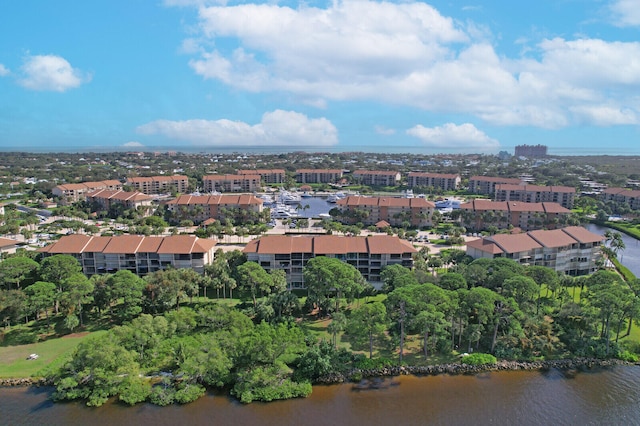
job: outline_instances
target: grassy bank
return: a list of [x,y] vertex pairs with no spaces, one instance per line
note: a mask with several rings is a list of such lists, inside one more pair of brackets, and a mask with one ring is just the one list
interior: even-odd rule
[[[90,335],[98,335],[107,331],[97,331],[90,333],[85,333],[73,334],[58,338],[51,339],[41,342],[23,345],[0,347],[0,378],[23,378],[37,376],[46,368],[54,367],[63,361],[64,357],[72,352],[78,344]],[[39,355],[38,359],[28,360],[27,357],[34,353]]]

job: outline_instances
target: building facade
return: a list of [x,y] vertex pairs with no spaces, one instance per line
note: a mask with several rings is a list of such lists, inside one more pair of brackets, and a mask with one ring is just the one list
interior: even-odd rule
[[82,266],[84,274],[90,276],[96,274],[112,273],[121,270],[128,270],[140,276],[160,270],[170,268],[188,268],[200,273],[204,273],[204,266],[213,262],[216,242],[212,240],[204,239],[189,235],[180,235],[164,237],[149,237],[138,235],[126,235],[110,237],[79,235],[62,236],[58,241],[39,250],[45,257],[60,254],[66,254],[75,257]]
[[210,193],[217,192],[253,192],[261,190],[261,176],[258,174],[241,174],[233,175],[227,174],[225,175],[211,175],[203,176],[203,190]]
[[432,218],[435,208],[435,204],[423,198],[370,197],[358,196],[349,196],[336,201],[336,206],[339,210],[341,214],[338,218],[341,222],[349,224],[362,223],[366,225],[374,225],[381,221],[386,221],[392,226],[402,226],[403,222],[407,222],[414,227],[428,227],[432,226]]
[[576,191],[574,187],[558,186],[519,185],[505,184],[497,184],[495,187],[495,201],[510,201],[531,202],[535,203],[542,202],[552,202],[560,204],[563,207],[570,209],[573,207]]
[[131,192],[100,189],[86,194],[86,201],[89,203],[97,203],[102,209],[107,210],[116,204],[122,205],[126,209],[136,209],[141,206],[151,206],[153,198],[140,192]]
[[107,181],[88,182],[72,184],[66,184],[58,185],[52,189],[52,194],[59,198],[61,204],[65,204],[80,201],[85,199],[86,194],[100,189],[115,191],[122,190],[122,183],[117,180],[105,180]]
[[495,186],[498,184],[504,184],[519,185],[522,183],[520,179],[516,178],[495,177],[487,176],[472,176],[469,180],[468,184],[469,192],[474,194],[491,195],[495,194]]
[[410,188],[421,187],[430,187],[444,191],[456,190],[460,185],[461,179],[460,175],[454,174],[425,173],[421,172],[410,172],[407,177],[407,183]]
[[640,190],[633,190],[625,188],[621,188],[607,188],[602,192],[601,197],[603,201],[612,201],[618,203],[624,203],[629,205],[632,210],[640,210]]
[[571,212],[557,203],[549,203],[503,202],[478,199],[460,205],[461,212],[460,219],[463,226],[471,230],[478,231],[486,230],[489,226],[494,226],[500,229],[506,229],[512,227],[526,231],[538,229],[554,229],[564,225]]
[[290,288],[305,288],[303,270],[309,260],[317,256],[327,256],[337,258],[357,268],[366,280],[378,289],[382,287],[381,271],[385,266],[399,264],[410,269],[413,265],[413,256],[417,251],[410,243],[395,236],[384,235],[363,237],[348,237],[328,235],[314,236],[290,236],[275,235],[258,238],[248,243],[243,252],[247,256],[247,260],[257,262],[266,270],[281,269],[286,272],[287,280]]
[[391,171],[375,171],[359,170],[353,172],[353,178],[359,183],[371,186],[396,186],[400,183],[401,175],[399,172]]
[[208,219],[213,219],[222,221],[228,218],[236,220],[244,212],[262,213],[263,209],[263,200],[253,195],[249,194],[234,195],[230,194],[225,194],[221,195],[203,195],[199,196],[189,195],[184,195],[164,203],[169,211],[173,213],[180,219],[188,219],[192,220],[196,223],[200,223]]
[[172,192],[183,193],[187,192],[189,183],[187,176],[179,175],[173,175],[171,176],[132,177],[126,179],[126,185],[130,186],[135,190],[147,195],[154,195],[170,193]]
[[282,184],[285,180],[286,174],[284,169],[258,169],[256,170],[239,170],[238,174],[243,176],[248,175],[259,175],[261,178],[263,183],[268,184]]
[[296,182],[301,184],[318,183],[337,183],[343,176],[343,171],[338,169],[297,169],[296,172]]
[[586,275],[596,271],[599,260],[602,256],[601,249],[604,240],[603,236],[593,233],[582,227],[573,226],[554,230],[538,230],[520,234],[499,234],[467,242],[466,253],[475,259],[504,257],[525,265],[545,266],[553,269],[558,272],[573,276]]

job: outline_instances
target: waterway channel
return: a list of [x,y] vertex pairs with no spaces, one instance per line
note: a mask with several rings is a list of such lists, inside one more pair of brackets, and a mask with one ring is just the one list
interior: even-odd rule
[[0,423],[7,425],[231,425],[304,425],[308,426],[347,425],[634,425],[640,424],[640,366],[618,366],[609,368],[566,374],[557,370],[542,372],[492,372],[479,375],[418,377],[408,376],[388,379],[383,386],[370,390],[357,390],[353,384],[314,387],[312,395],[305,399],[243,405],[225,396],[210,394],[189,405],[162,407],[145,404],[129,407],[111,401],[100,408],[89,408],[79,403],[54,403],[49,401],[50,388],[0,388]]
[[[628,268],[636,277],[640,277],[640,241],[623,233],[621,233],[622,238],[626,248],[618,253],[618,258],[622,264]],[[585,226],[589,231],[602,235],[608,230],[615,232],[619,232],[613,229],[593,224],[589,224]]]

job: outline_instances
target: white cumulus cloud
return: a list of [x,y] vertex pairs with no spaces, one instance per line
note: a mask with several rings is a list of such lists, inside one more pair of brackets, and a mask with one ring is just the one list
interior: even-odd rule
[[18,81],[23,87],[33,90],[44,91],[52,91],[63,92],[70,89],[78,87],[82,84],[91,80],[91,76],[77,69],[73,68],[69,62],[62,57],[54,55],[33,55],[26,58],[24,63],[21,68],[22,76]]
[[[579,124],[614,125],[631,120],[640,124],[640,67],[640,43],[608,41],[593,38],[540,40],[526,49],[521,56],[510,58],[496,52],[489,29],[472,22],[462,24],[425,3],[410,0],[396,3],[366,0],[337,0],[320,7],[301,3],[296,9],[276,3],[200,6],[197,38],[191,32],[186,43],[192,56],[189,63],[194,72],[206,79],[214,79],[237,89],[252,92],[283,92],[306,104],[325,107],[328,101],[371,101],[419,108],[436,113],[470,114],[494,126],[533,126],[552,129]],[[614,4],[631,23],[640,13],[637,0],[619,0]],[[604,106],[609,110],[608,114],[584,114]],[[170,3],[186,4],[191,0],[166,0]]]
[[488,136],[470,123],[466,123],[459,125],[452,123],[447,123],[442,126],[438,126],[430,128],[421,125],[417,125],[407,130],[406,133],[419,139],[427,146],[437,148],[446,149],[450,151],[458,151],[495,152],[500,146],[498,141]]
[[622,27],[635,26],[640,26],[640,0],[615,0],[610,6],[613,17],[614,24]]
[[7,68],[2,64],[0,64],[0,77],[2,77],[6,76],[10,74],[10,70]]
[[388,128],[384,126],[380,125],[376,125],[375,127],[374,125],[374,130],[377,134],[384,135],[388,136],[396,134],[396,130],[392,128]]
[[241,121],[232,121],[227,119],[213,120],[196,119],[180,121],[158,120],[139,126],[136,130],[139,134],[151,135],[158,134],[172,139],[190,142],[198,145],[221,146],[331,146],[338,143],[338,133],[336,127],[326,118],[309,119],[306,115],[292,111],[275,110],[264,114],[260,123],[252,125]]
[[141,143],[136,141],[131,141],[123,144],[122,147],[133,148],[140,148],[145,146]]

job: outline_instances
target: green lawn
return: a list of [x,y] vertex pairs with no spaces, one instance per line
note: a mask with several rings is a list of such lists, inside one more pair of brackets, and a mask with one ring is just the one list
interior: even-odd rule
[[[78,344],[89,336],[93,336],[104,333],[106,331],[98,331],[90,333],[84,333],[51,339],[41,342],[23,345],[0,347],[0,378],[21,378],[37,376],[40,371],[62,362],[65,355],[70,354]],[[40,358],[33,360],[28,360],[25,358],[34,353],[38,354]]]

